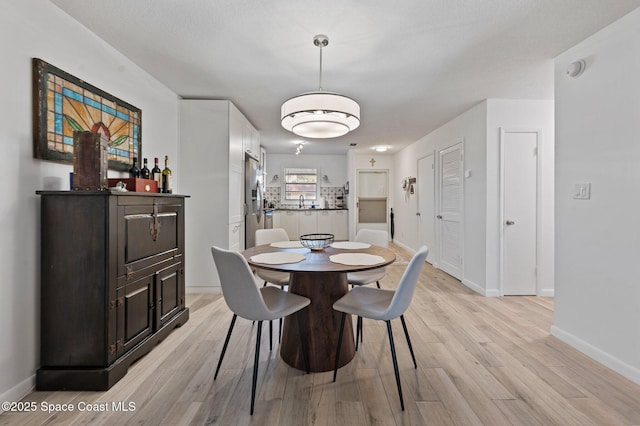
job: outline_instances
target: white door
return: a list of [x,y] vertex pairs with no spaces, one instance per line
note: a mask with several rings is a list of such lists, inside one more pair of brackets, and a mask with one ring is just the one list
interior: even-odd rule
[[439,198],[437,218],[438,237],[438,267],[449,274],[458,279],[462,280],[463,272],[463,230],[462,226],[463,212],[463,175],[462,142],[445,149],[439,152],[439,192]]
[[357,187],[357,221],[356,232],[361,229],[365,228],[370,229],[378,229],[388,231],[388,213],[387,209],[388,193],[388,172],[385,170],[358,170]]
[[417,219],[418,221],[418,246],[426,245],[429,249],[427,261],[433,265],[436,251],[435,242],[435,228],[434,224],[435,216],[435,182],[434,155],[432,154],[418,160],[418,183],[417,187],[418,205]]
[[537,150],[539,133],[534,131],[527,132],[507,131],[501,131],[502,167],[502,202],[503,208],[501,229],[502,235],[502,269],[502,295],[537,295]]

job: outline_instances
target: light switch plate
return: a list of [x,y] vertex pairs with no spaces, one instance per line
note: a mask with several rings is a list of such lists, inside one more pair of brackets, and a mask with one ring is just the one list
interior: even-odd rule
[[587,200],[590,199],[590,190],[591,184],[589,183],[575,183],[574,186],[573,199]]

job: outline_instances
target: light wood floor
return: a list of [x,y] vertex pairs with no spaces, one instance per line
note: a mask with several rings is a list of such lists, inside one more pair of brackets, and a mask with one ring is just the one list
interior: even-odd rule
[[[306,375],[286,365],[278,356],[276,337],[273,352],[269,352],[267,327],[263,327],[262,347],[255,412],[251,418],[249,411],[255,328],[249,321],[238,319],[218,380],[213,381],[214,370],[232,314],[219,296],[193,295],[188,298],[191,320],[129,369],[128,374],[108,392],[33,392],[22,401],[35,401],[39,409],[34,413],[5,413],[0,416],[0,424],[109,424],[332,425],[408,425],[447,424],[599,425],[640,424],[640,388],[549,335],[553,314],[553,299],[530,297],[485,298],[476,294],[451,277],[426,264],[411,306],[405,316],[416,353],[418,368],[414,370],[399,320],[394,326],[406,411],[400,409],[388,342],[384,323],[364,320],[364,343],[353,361],[338,372],[338,382],[332,383],[332,372]],[[406,265],[407,255],[396,247],[399,253],[399,260],[390,267],[382,285],[386,288],[394,287]],[[41,402],[52,404],[72,403],[76,411],[47,413],[40,410]],[[107,403],[109,412],[78,412],[79,403]],[[135,411],[115,412],[111,405],[115,402],[135,403]]]

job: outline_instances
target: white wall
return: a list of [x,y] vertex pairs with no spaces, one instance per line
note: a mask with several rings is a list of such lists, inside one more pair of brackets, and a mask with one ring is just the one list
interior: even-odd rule
[[[519,100],[489,99],[487,111],[486,176],[487,181],[486,194],[487,199],[486,228],[486,295],[501,296],[501,291],[499,287],[500,249],[500,168],[500,127],[509,130],[533,130],[542,132],[538,150],[538,159],[540,167],[539,209],[540,215],[538,272],[539,296],[553,296],[554,292],[554,150],[555,139],[554,118],[554,100]],[[548,61],[549,73],[553,73],[553,61]]]
[[[640,384],[640,289],[637,264],[640,257],[640,81],[640,8],[556,58],[555,76],[556,102],[556,207],[555,310],[553,334],[592,357]],[[569,78],[563,74],[569,64],[581,58],[586,60],[587,68],[579,78]],[[574,200],[572,196],[574,183],[591,183],[591,200]]]
[[[433,152],[437,162],[437,152],[459,142],[463,142],[464,152],[464,168],[472,171],[472,176],[464,181],[464,259],[463,282],[476,291],[484,294],[485,280],[485,258],[486,188],[486,131],[487,101],[473,107],[395,155],[395,181],[399,182],[403,176],[417,176],[417,168],[418,160]],[[418,224],[416,215],[417,207],[417,197],[405,197],[404,191],[396,191],[394,203],[396,229],[395,238],[399,244],[416,251],[418,242],[417,235]]]
[[[39,294],[40,264],[39,199],[35,191],[41,189],[68,189],[70,165],[37,160],[32,157],[32,116],[31,57],[38,57],[142,109],[142,153],[147,157],[169,155],[174,173],[177,177],[178,97],[48,1],[42,0],[0,1],[0,55],[2,62],[0,77],[3,82],[3,100],[0,104],[0,168],[4,177],[3,199],[0,205],[0,268],[3,276],[0,285],[0,400],[17,400],[29,391],[33,385],[35,372],[39,365]],[[177,178],[175,188],[180,189]]]
[[[478,293],[488,296],[499,296],[500,206],[499,192],[500,184],[500,128],[515,129],[540,130],[542,135],[541,155],[541,256],[539,260],[539,277],[542,295],[553,295],[553,268],[554,258],[553,235],[553,201],[554,121],[553,100],[517,100],[487,99],[406,148],[395,156],[396,182],[404,176],[416,176],[418,160],[433,152],[436,164],[439,151],[461,141],[464,149],[464,170],[470,174],[464,181],[464,204],[463,283]],[[417,249],[417,197],[407,197],[403,191],[398,191],[394,201],[396,217],[396,241],[411,250]],[[437,266],[437,255],[433,265]],[[552,72],[551,62],[548,71]]]

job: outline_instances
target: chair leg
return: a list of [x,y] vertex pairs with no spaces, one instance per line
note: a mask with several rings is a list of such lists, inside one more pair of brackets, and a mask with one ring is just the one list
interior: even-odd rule
[[306,346],[306,342],[304,336],[301,319],[300,318],[300,311],[296,312],[296,317],[298,325],[301,342],[303,357],[306,373],[308,374],[310,373],[310,369],[308,355],[308,350]]
[[345,322],[346,317],[346,313],[343,312],[341,318],[341,322],[338,342],[336,355],[334,372],[333,381],[334,382],[336,381],[337,373],[339,362],[342,342]]
[[414,366],[417,370],[417,365],[416,360],[412,346],[405,320],[403,315],[400,316],[405,335],[412,358],[413,360]]
[[271,319],[269,322],[269,330],[270,348],[270,352],[273,351],[273,327]]
[[362,317],[358,316],[357,318],[356,329],[356,337],[355,341],[356,344],[355,348],[356,352],[358,350],[359,342],[362,342]]
[[218,374],[220,369],[221,365],[223,359],[230,339],[231,334],[235,324],[237,318],[237,314],[234,314],[226,337],[225,340],[218,364],[216,370],[214,377],[214,380],[216,380]]
[[283,325],[283,318],[280,318],[279,321],[279,328],[278,343],[281,343],[281,337]]
[[258,372],[259,361],[260,345],[262,326],[263,321],[259,321],[258,324],[256,343],[253,373],[252,390],[251,399],[250,414],[253,415],[255,398],[256,389]]
[[400,400],[402,411],[404,411],[404,404],[402,392],[399,372],[396,355],[391,325],[391,321],[387,320],[387,329],[389,337],[390,344],[393,362],[396,381]]
[[381,288],[379,281],[376,281],[377,287],[377,288]]
[[263,287],[266,287],[267,285],[267,281],[265,280],[263,284]]

